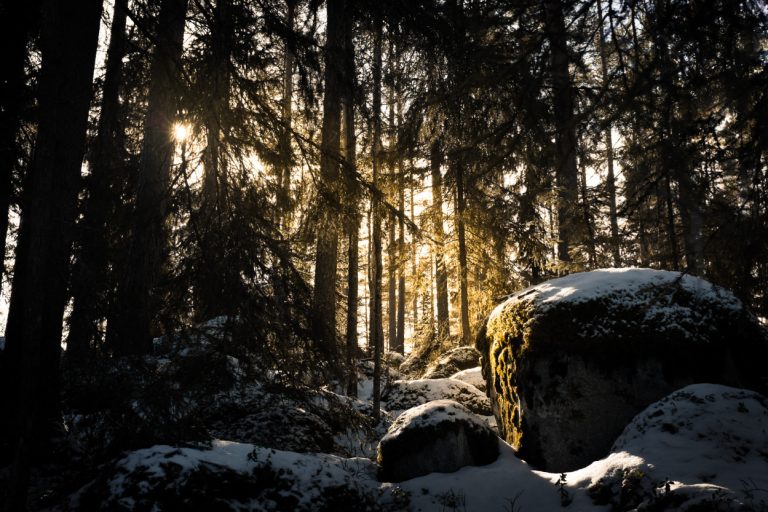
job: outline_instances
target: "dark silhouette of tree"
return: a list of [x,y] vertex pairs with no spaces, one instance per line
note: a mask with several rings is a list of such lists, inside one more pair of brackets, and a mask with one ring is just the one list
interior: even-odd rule
[[11,301],[6,332],[4,388],[13,391],[6,394],[9,404],[4,409],[5,438],[13,448],[13,474],[8,501],[8,510],[26,510],[26,493],[30,464],[45,456],[59,421],[59,366],[64,308],[67,300],[67,288],[81,167],[84,155],[88,110],[92,96],[92,82],[102,4],[99,0],[69,3],[50,0],[42,3],[41,45],[42,57],[38,97],[39,115],[34,158],[25,178],[21,218],[17,245]]
[[166,219],[168,214],[169,178],[174,152],[172,128],[176,120],[181,56],[187,4],[186,0],[163,0],[160,10],[155,47],[150,74],[151,80],[147,111],[144,126],[141,162],[137,188],[135,212],[131,228],[127,265],[120,280],[114,315],[109,321],[107,343],[114,352],[123,355],[152,353],[152,320],[159,304],[153,290],[158,283],[166,257],[167,245]]

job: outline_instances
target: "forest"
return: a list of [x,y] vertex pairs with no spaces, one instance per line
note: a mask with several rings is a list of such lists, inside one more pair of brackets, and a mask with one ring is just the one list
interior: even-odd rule
[[[698,316],[654,317],[656,333],[632,313],[621,321],[666,347],[654,353],[663,364],[680,355],[658,395],[644,396],[592,461],[602,457],[633,416],[678,388],[704,382],[750,389],[736,401],[751,411],[767,410],[768,300],[768,6],[761,0],[0,0],[0,243],[4,333],[0,348],[0,510],[551,510],[535,501],[550,494],[556,509],[589,510],[611,486],[579,488],[581,461],[559,466],[530,446],[532,419],[517,425],[526,403],[514,361],[539,339],[571,340],[570,323],[587,319],[572,343],[601,347],[613,306],[604,301],[587,318],[578,301],[591,301],[590,287],[642,297],[621,303],[647,312],[663,292],[644,296],[643,278],[677,289],[669,297]],[[425,506],[427,483],[398,487],[384,462],[384,440],[406,431],[414,407],[457,400],[474,433],[493,426],[505,441],[494,467],[519,463],[512,452],[553,475],[544,485],[527,470],[528,494],[509,491],[502,503],[476,502],[452,484]],[[763,429],[751,453],[763,453],[744,473],[749,493],[716,495],[725,510],[768,510],[768,482],[749,480],[768,469],[768,443]],[[301,464],[333,467],[334,485],[319,484],[289,464],[269,451],[328,454]],[[684,492],[660,472],[652,510],[677,510]],[[626,495],[621,477],[609,510],[631,510],[652,494]],[[711,348],[693,349],[667,334],[671,324],[694,336],[712,336]],[[704,374],[723,349],[740,373]],[[608,348],[602,359],[643,360],[647,353],[633,345],[621,354]],[[150,458],[185,461],[158,477]],[[570,289],[577,290],[564,312],[542,319]],[[223,443],[242,456],[242,467],[221,462]],[[540,355],[567,342],[541,342]],[[707,389],[732,401],[737,392]]]

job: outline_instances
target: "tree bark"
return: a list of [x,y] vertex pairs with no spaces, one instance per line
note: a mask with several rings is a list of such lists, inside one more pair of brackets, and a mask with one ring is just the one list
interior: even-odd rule
[[22,208],[6,337],[4,388],[10,402],[3,415],[3,423],[11,427],[8,438],[14,448],[14,461],[7,510],[25,510],[30,464],[34,458],[46,455],[47,443],[59,425],[59,363],[61,348],[62,322],[67,296],[67,282],[74,230],[80,175],[84,152],[89,107],[92,96],[92,82],[102,5],[100,0],[69,2],[50,0],[43,2],[41,37],[42,63],[39,81],[39,121],[33,161],[25,178]]
[[170,170],[174,154],[174,143],[170,135],[176,115],[183,38],[188,0],[163,0],[160,11],[156,45],[151,65],[148,107],[144,125],[143,142],[135,210],[130,238],[126,269],[119,284],[115,311],[108,327],[107,344],[117,355],[147,354],[152,352],[152,321],[159,301],[154,292],[162,271],[167,249],[166,221],[168,212]]
[[[612,138],[612,128],[610,122],[605,131],[605,137],[607,169],[606,186],[608,197],[610,232],[610,246],[613,266],[617,268],[621,266],[620,244],[618,226],[615,173],[614,168],[614,152]],[[606,90],[609,86],[608,79],[608,66],[607,51],[603,29],[603,21],[602,0],[597,0],[597,6],[599,19],[598,38],[598,43],[600,56],[603,86]]]
[[435,267],[435,289],[437,312],[437,334],[439,339],[445,339],[450,335],[449,316],[448,283],[447,271],[444,260],[444,235],[443,218],[442,179],[441,166],[443,161],[442,144],[440,138],[435,138],[431,145],[430,165],[431,169],[432,199],[434,226],[434,235],[435,245],[434,249]]
[[0,4],[0,45],[3,49],[0,53],[0,259],[0,292],[2,288],[5,271],[6,241],[8,230],[8,217],[13,194],[13,180],[16,173],[19,154],[18,145],[16,140],[21,126],[22,111],[25,104],[25,86],[26,80],[25,65],[27,57],[27,44],[36,24],[35,19],[39,13],[39,0],[18,3],[7,0]]
[[325,69],[324,73],[325,81],[323,104],[323,121],[321,137],[320,186],[321,217],[319,221],[315,264],[314,293],[312,304],[314,327],[314,335],[337,373],[339,361],[336,339],[336,288],[339,227],[339,204],[341,196],[338,184],[340,173],[341,156],[340,152],[341,98],[343,94],[343,84],[342,73],[344,58],[343,44],[344,0],[327,0],[327,29],[324,56]]
[[196,302],[196,316],[199,321],[205,321],[218,316],[234,314],[236,308],[231,303],[223,277],[228,272],[221,266],[223,259],[222,248],[224,243],[221,237],[223,232],[222,215],[226,202],[227,188],[225,155],[222,151],[222,133],[226,133],[230,115],[229,107],[230,74],[229,65],[232,48],[233,26],[230,0],[216,0],[211,21],[211,45],[206,77],[209,81],[204,92],[208,100],[205,105],[206,112],[204,117],[207,145],[203,153],[203,174],[202,201],[197,217],[197,229],[200,234],[201,267],[198,271],[198,282]]
[[[388,263],[387,267],[388,275],[388,338],[387,349],[393,351],[397,345],[397,298],[396,277],[398,266],[396,240],[396,218],[390,208],[387,215],[387,224],[388,240],[387,249]],[[388,56],[389,60],[388,65],[389,78],[388,97],[388,124],[389,140],[387,160],[389,168],[387,188],[391,206],[394,202],[394,198],[396,191],[396,176],[395,157],[396,150],[395,100],[394,41],[393,34],[388,30],[389,47]]]
[[465,221],[466,201],[464,187],[464,166],[463,162],[458,161],[453,164],[456,166],[455,172],[456,182],[456,218],[458,241],[459,274],[460,296],[460,315],[461,339],[463,344],[469,344],[471,340],[469,315],[468,306],[468,279],[467,256]]
[[[289,223],[290,203],[291,172],[293,163],[293,157],[291,145],[292,117],[293,85],[293,72],[295,64],[295,57],[288,39],[284,42],[283,69],[283,88],[281,104],[282,128],[279,140],[279,151],[281,162],[277,202],[278,220],[278,225],[286,231]],[[293,32],[295,23],[295,9],[297,0],[286,0],[287,13],[286,18],[287,30]]]
[[348,187],[347,193],[350,206],[347,216],[348,232],[348,266],[346,348],[348,377],[347,382],[347,395],[357,397],[357,371],[356,366],[358,347],[358,313],[359,291],[358,287],[359,259],[359,230],[361,218],[358,212],[360,190],[357,181],[354,98],[355,94],[355,58],[353,38],[353,28],[354,20],[349,14],[344,27],[344,98],[342,111],[344,124],[344,153],[345,176]]
[[372,70],[373,86],[372,99],[373,123],[372,180],[373,190],[371,199],[372,239],[372,261],[370,267],[370,322],[369,345],[373,346],[374,371],[373,382],[373,418],[377,423],[380,418],[381,364],[384,335],[382,321],[382,267],[381,198],[379,178],[381,165],[381,86],[382,64],[382,37],[383,25],[381,11],[375,7],[374,16],[374,33]]
[[90,173],[87,189],[88,194],[80,227],[80,253],[74,265],[72,283],[73,307],[69,320],[69,333],[67,343],[67,357],[74,360],[81,359],[101,337],[99,323],[108,315],[105,308],[110,250],[108,225],[113,207],[119,200],[115,191],[117,178],[121,173],[122,161],[121,156],[122,124],[120,118],[120,85],[122,81],[122,63],[126,48],[126,24],[128,0],[116,0],[110,33],[110,39],[106,62],[97,135],[93,149]]
[[[396,343],[393,350],[404,355],[405,318],[406,298],[405,265],[406,260],[405,247],[405,187],[403,158],[398,150],[397,159],[397,175],[398,215],[397,266],[398,292],[397,321],[397,330]],[[402,103],[399,98],[396,100],[397,110],[398,126],[402,125],[402,119],[401,115],[402,107]]]
[[544,5],[546,30],[550,45],[550,59],[557,156],[555,175],[557,183],[557,209],[558,233],[557,256],[560,261],[566,263],[571,261],[571,252],[577,240],[578,215],[574,208],[578,201],[577,141],[573,102],[573,94],[569,72],[569,61],[565,23],[561,0],[547,0]]

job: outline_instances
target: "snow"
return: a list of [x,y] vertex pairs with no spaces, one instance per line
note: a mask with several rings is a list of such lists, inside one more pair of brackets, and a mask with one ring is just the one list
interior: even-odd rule
[[[707,338],[702,333],[715,329],[714,313],[740,312],[743,308],[742,302],[729,291],[696,277],[678,272],[639,268],[607,268],[588,272],[576,273],[532,286],[510,296],[493,310],[489,318],[489,324],[502,315],[507,308],[523,303],[530,304],[535,307],[534,316],[542,315],[554,307],[566,304],[581,304],[598,299],[605,304],[608,314],[593,318],[586,324],[582,324],[577,334],[580,338],[603,337],[615,332],[617,327],[632,330],[644,325],[652,325],[656,331],[676,333],[687,338]],[[638,324],[629,324],[618,315],[609,314],[613,311],[630,311],[643,312]],[[696,298],[696,304],[687,304],[674,298],[678,289],[684,290]]]
[[[396,484],[377,482],[377,467],[370,459],[322,454],[301,454],[216,439],[209,448],[157,446],[131,452],[119,461],[107,484],[114,502],[131,508],[136,499],[150,499],[157,481],[182,481],[200,467],[229,469],[252,479],[259,469],[267,468],[280,478],[282,493],[298,500],[297,509],[310,510],[320,505],[337,488],[349,489],[389,505],[391,510],[400,510],[397,499],[407,496],[412,511],[473,510],[523,510],[527,512],[558,510],[565,501],[570,511],[621,510],[664,503],[676,511],[717,502],[727,509],[761,510],[768,506],[768,444],[768,399],[754,392],[711,384],[690,385],[649,406],[630,423],[615,443],[609,456],[584,468],[561,475],[533,470],[515,455],[513,449],[499,438],[500,455],[496,461],[485,466],[467,466],[453,473],[434,473]],[[390,430],[395,433],[403,429],[459,419],[480,423],[481,418],[451,401],[438,399],[403,412]],[[246,509],[275,510],[263,503],[240,504]],[[452,389],[445,382],[437,388]]]
[[[508,300],[521,301],[531,301],[538,305],[550,305],[557,302],[569,302],[574,303],[585,302],[599,297],[610,296],[630,307],[639,303],[631,298],[652,287],[657,288],[676,284],[704,300],[711,302],[718,302],[729,309],[738,310],[742,308],[742,303],[730,292],[699,278],[679,272],[640,268],[607,268],[588,272],[575,273],[532,286],[510,296]],[[502,302],[494,311],[493,316],[501,311],[506,302]]]
[[[768,399],[754,392],[710,384],[699,384],[686,387],[650,406],[635,418],[616,442],[609,456],[584,468],[565,474],[563,488],[571,501],[568,511],[606,510],[593,502],[589,490],[599,483],[606,487],[612,483],[617,494],[634,477],[645,493],[640,496],[647,504],[660,499],[667,493],[682,501],[681,509],[704,503],[722,503],[725,509],[761,510],[768,506],[768,440]],[[405,482],[401,485],[411,492],[413,510],[442,510],[447,496],[460,496],[467,510],[510,510],[510,500],[517,498],[515,506],[524,511],[544,511],[560,509],[560,496],[557,485],[562,475],[530,470],[525,462],[516,458],[511,447],[500,440],[501,455],[497,461],[485,467],[466,467],[453,474],[432,474]],[[679,429],[668,427],[670,420]]]
[[421,429],[431,426],[436,426],[445,422],[465,422],[471,425],[475,425],[480,429],[487,429],[487,424],[461,404],[452,400],[442,399],[432,401],[407,410],[399,415],[382,440],[400,436],[404,432],[413,429]]
[[729,489],[740,489],[744,481],[750,480],[763,489],[768,489],[768,399],[756,392],[712,384],[698,384],[685,387],[650,406],[630,423],[614,444],[612,452],[625,451],[641,456],[650,466],[662,468],[671,475],[676,475],[676,489],[716,482],[719,486]]
[[[223,440],[214,440],[210,449],[184,447],[180,448],[164,445],[158,445],[132,452],[117,463],[119,470],[109,483],[112,496],[125,498],[117,501],[125,505],[132,505],[122,500],[133,500],[130,475],[140,474],[143,479],[185,478],[205,464],[227,469],[246,475],[252,474],[257,467],[269,467],[276,475],[285,476],[291,487],[286,492],[298,498],[299,508],[311,510],[316,500],[320,499],[323,489],[328,487],[343,486],[378,492],[378,485],[375,479],[376,465],[367,458],[343,458],[331,455],[319,454],[308,455],[258,447],[248,444],[236,443]],[[260,510],[270,510],[265,504],[256,502],[251,509]],[[151,497],[150,487],[147,483],[139,488]],[[168,469],[175,466],[172,472]]]
[[473,386],[482,391],[484,390],[486,384],[482,374],[481,367],[479,366],[473,368],[462,370],[454,374],[449,378],[462,381]]
[[431,401],[445,398],[455,400],[476,413],[491,414],[490,402],[487,396],[474,386],[462,381],[448,378],[438,379],[398,380],[391,383],[385,390],[382,399],[389,411],[402,411]]

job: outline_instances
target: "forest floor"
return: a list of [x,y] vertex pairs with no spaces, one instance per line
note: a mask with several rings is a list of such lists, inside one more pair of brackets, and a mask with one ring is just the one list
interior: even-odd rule
[[105,465],[97,478],[68,498],[65,508],[90,510],[324,510],[502,511],[685,510],[768,510],[768,401],[757,393],[711,384],[691,385],[648,407],[629,425],[606,457],[574,472],[556,473],[539,472],[515,456],[514,450],[500,438],[497,461],[484,466],[468,466],[452,473],[433,473],[397,483],[379,481],[375,446],[402,410],[437,399],[455,400],[478,412],[477,419],[495,426],[478,368],[466,369],[447,378],[407,379],[397,371],[399,361],[395,356],[387,372],[382,404],[382,421],[373,426],[332,417],[350,410],[368,414],[371,409],[371,364],[361,363],[357,400],[325,390],[299,398],[270,391],[266,386],[251,384],[230,396],[226,406],[211,406],[219,421],[208,420],[213,439],[209,442],[153,446],[127,452]]

